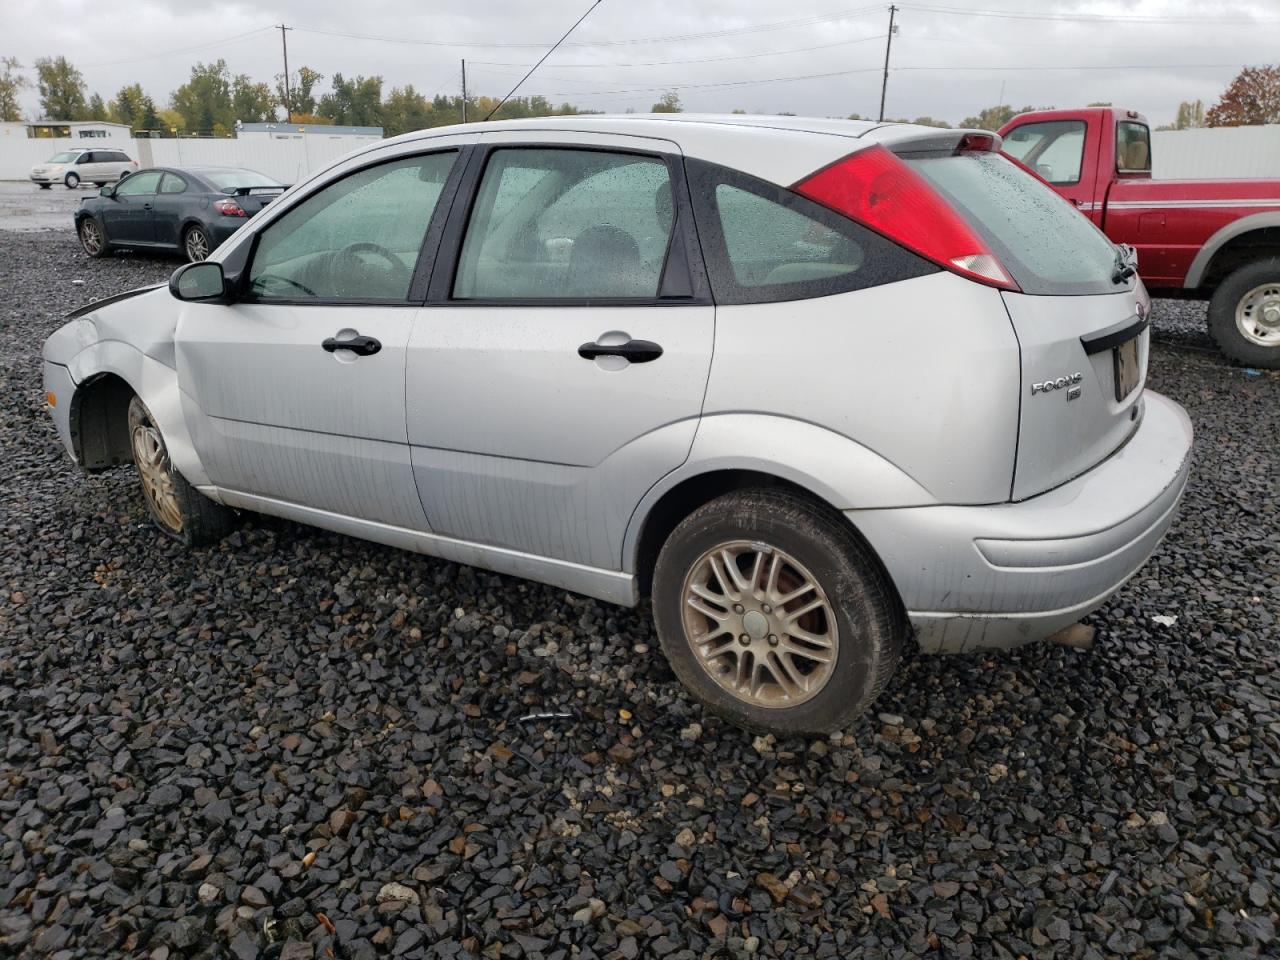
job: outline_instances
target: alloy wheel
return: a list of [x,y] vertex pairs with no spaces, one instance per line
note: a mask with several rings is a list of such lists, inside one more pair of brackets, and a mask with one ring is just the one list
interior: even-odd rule
[[177,499],[171,466],[162,436],[154,426],[148,423],[138,423],[133,426],[131,438],[135,462],[141,481],[144,494],[156,517],[165,527],[176,533],[182,529],[181,509]]
[[771,545],[756,541],[735,540],[719,544],[706,552],[692,565],[682,588],[682,616],[686,636],[699,664],[717,684],[741,701],[758,707],[784,708],[803,703],[819,693],[831,679],[839,648],[839,631],[834,609],[819,582],[797,559]]
[[204,261],[208,256],[210,251],[206,235],[199,228],[193,228],[187,231],[185,242],[185,248],[188,259],[193,262]]
[[102,252],[102,234],[95,221],[88,219],[81,224],[80,235],[83,246],[86,252],[92,256],[96,256]]

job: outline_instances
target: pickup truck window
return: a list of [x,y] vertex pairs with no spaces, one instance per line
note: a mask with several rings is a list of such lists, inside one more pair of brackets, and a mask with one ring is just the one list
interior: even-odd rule
[[1132,287],[1132,278],[1121,284],[1111,279],[1116,272],[1117,250],[1107,237],[1060,196],[1000,154],[974,152],[956,156],[924,157],[908,160],[911,167],[939,190],[987,241],[1024,293],[1036,295],[1081,295],[1115,293]]
[[1117,124],[1116,167],[1118,173],[1142,173],[1149,174],[1151,170],[1150,136],[1148,127],[1144,124],[1131,121],[1123,121]]
[[1033,169],[1048,182],[1057,185],[1070,185],[1079,182],[1082,163],[1086,124],[1079,120],[1059,120],[1023,124],[1015,128],[1004,138],[1003,151]]

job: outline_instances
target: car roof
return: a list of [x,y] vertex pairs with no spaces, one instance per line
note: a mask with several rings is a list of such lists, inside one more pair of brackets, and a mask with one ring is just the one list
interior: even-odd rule
[[386,146],[467,134],[514,134],[537,131],[557,131],[654,138],[675,142],[686,156],[723,164],[785,186],[850,153],[876,143],[898,146],[908,143],[928,143],[930,147],[955,143],[967,130],[861,120],[788,116],[680,113],[676,114],[588,114],[498,121],[432,128],[403,135],[367,148],[368,153]]

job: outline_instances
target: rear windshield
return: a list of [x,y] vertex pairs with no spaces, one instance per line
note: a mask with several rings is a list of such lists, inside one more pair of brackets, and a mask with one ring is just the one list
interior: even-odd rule
[[996,153],[968,153],[956,156],[912,158],[908,163],[952,203],[990,245],[1024,293],[1039,295],[1084,295],[1119,292],[1132,287],[1133,280],[1115,284],[1112,279],[1116,269],[1117,249],[1103,233],[1048,186],[1016,167],[1010,160]]
[[248,170],[236,170],[204,171],[203,176],[221,190],[228,192],[243,188],[266,187],[281,187],[280,183],[262,174]]

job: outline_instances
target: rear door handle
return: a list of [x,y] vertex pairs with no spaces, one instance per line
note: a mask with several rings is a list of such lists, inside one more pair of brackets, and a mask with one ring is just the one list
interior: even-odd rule
[[341,340],[331,337],[324,340],[321,345],[324,350],[331,353],[341,350],[349,350],[361,356],[370,356],[379,352],[382,347],[381,343],[375,338],[368,336],[357,336],[347,339]]
[[578,355],[585,359],[594,359],[604,356],[616,356],[624,358],[633,363],[643,363],[655,360],[662,356],[663,348],[656,343],[645,340],[631,340],[620,344],[606,345],[595,342],[584,343],[578,349]]

